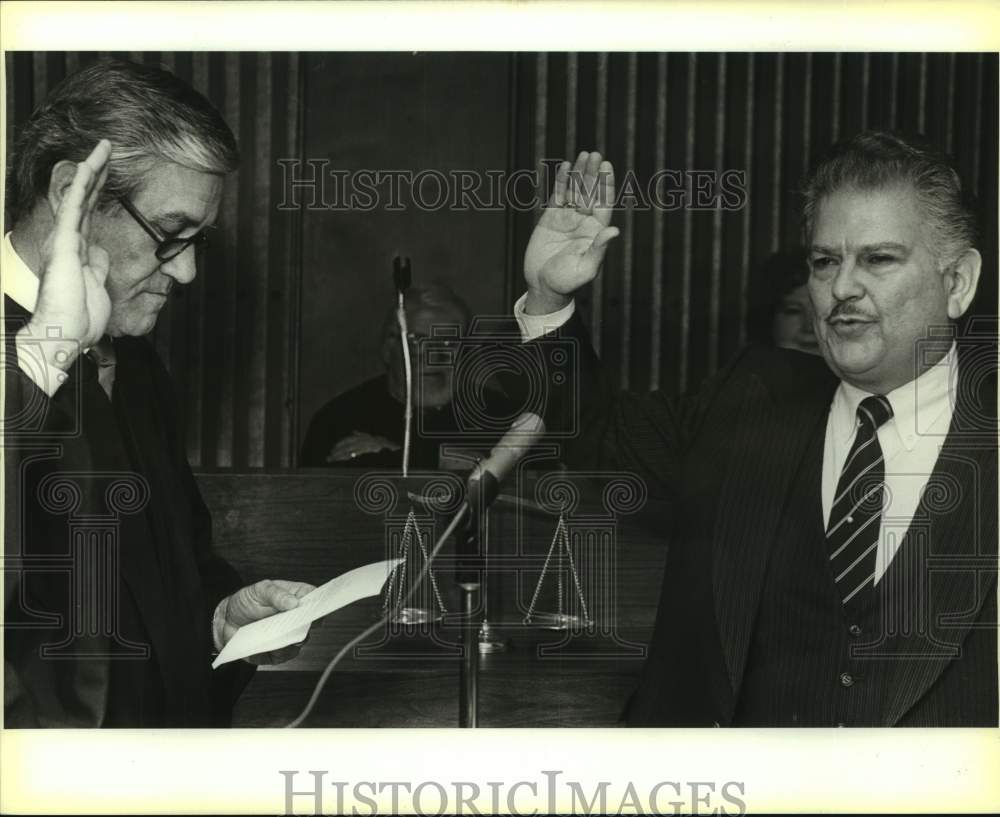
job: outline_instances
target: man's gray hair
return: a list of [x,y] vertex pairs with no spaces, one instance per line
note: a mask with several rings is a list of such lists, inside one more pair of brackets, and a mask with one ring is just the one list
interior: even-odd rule
[[928,245],[942,271],[950,269],[977,241],[976,219],[962,189],[961,179],[948,156],[918,139],[879,131],[866,131],[835,145],[810,174],[804,189],[803,226],[806,246],[810,244],[817,209],[821,200],[839,190],[848,189],[867,191],[898,185],[910,185],[915,191],[924,218]]
[[16,142],[7,180],[7,203],[13,223],[30,212],[39,198],[47,195],[52,168],[61,160],[79,162],[86,158],[102,137],[113,145],[108,174],[99,205],[103,209],[123,196],[131,197],[141,189],[144,175],[158,162],[174,163],[201,172],[223,175],[236,169],[239,159],[235,137],[223,118],[207,99],[169,71],[125,61],[98,62],[64,79],[51,93],[23,127]]

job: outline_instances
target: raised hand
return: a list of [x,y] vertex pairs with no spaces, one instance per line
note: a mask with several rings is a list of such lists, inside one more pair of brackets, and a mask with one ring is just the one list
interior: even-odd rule
[[52,330],[58,330],[66,344],[61,355],[51,363],[65,369],[79,351],[94,345],[104,334],[110,316],[111,304],[105,286],[109,265],[108,253],[90,240],[91,219],[107,176],[111,145],[107,140],[101,140],[87,158],[77,165],[75,176],[63,196],[55,213],[53,229],[40,250],[39,289],[37,304],[31,320],[30,333],[36,337],[52,337]]
[[525,254],[524,273],[529,294],[524,309],[529,314],[544,314],[556,311],[568,303],[574,292],[594,279],[602,263],[608,242],[619,234],[618,228],[609,226],[615,192],[613,167],[610,162],[603,161],[598,152],[581,152],[571,168],[568,161],[559,165],[551,198],[532,234]]

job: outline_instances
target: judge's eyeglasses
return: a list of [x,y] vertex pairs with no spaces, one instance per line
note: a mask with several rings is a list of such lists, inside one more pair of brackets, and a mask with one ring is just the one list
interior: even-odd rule
[[188,237],[164,237],[135,207],[126,197],[120,197],[119,201],[122,206],[157,244],[155,255],[160,261],[165,262],[174,258],[192,245],[202,245],[208,238],[206,231],[202,230]]

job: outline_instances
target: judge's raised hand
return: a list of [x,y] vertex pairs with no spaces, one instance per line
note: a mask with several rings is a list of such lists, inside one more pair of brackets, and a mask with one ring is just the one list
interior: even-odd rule
[[524,273],[528,291],[524,310],[529,314],[546,314],[556,311],[569,303],[574,292],[594,279],[602,263],[608,242],[619,234],[618,228],[609,226],[615,194],[613,167],[597,152],[581,152],[571,168],[569,162],[563,162],[558,168],[551,198],[532,234],[525,255]]
[[[304,582],[267,579],[245,587],[220,602],[213,629],[218,648],[224,646],[240,627],[275,614],[297,608],[299,600],[316,588],[312,585]],[[276,650],[247,657],[245,661],[255,664],[276,664],[292,659],[299,653],[300,643]]]
[[39,290],[37,303],[29,328],[33,337],[52,338],[57,332],[65,342],[60,355],[51,363],[65,370],[80,351],[94,345],[104,335],[112,306],[105,287],[109,266],[108,254],[91,240],[91,220],[107,176],[111,145],[107,140],[101,140],[86,159],[74,167],[70,162],[60,162],[53,170],[53,182],[50,188],[50,200],[55,208],[53,229],[40,249]]

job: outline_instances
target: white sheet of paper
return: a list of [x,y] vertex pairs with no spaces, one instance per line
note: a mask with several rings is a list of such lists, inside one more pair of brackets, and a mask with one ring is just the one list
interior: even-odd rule
[[378,594],[394,567],[400,563],[402,559],[392,559],[366,565],[352,570],[318,587],[300,600],[299,606],[292,610],[281,612],[241,627],[227,643],[212,664],[213,669],[223,664],[253,655],[278,649],[304,640],[312,622],[358,600]]

